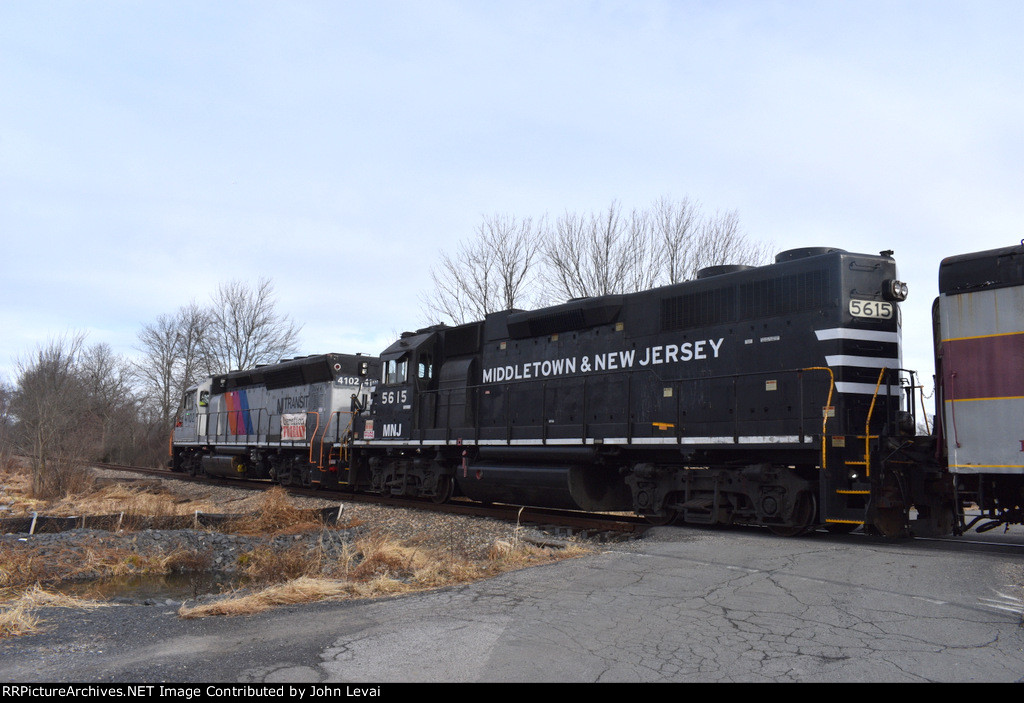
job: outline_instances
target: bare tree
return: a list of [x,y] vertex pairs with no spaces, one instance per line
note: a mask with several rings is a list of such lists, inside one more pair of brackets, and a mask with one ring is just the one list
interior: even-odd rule
[[204,362],[204,342],[212,324],[212,316],[210,311],[201,307],[193,301],[179,309],[175,317],[177,352],[179,364],[172,379],[176,387],[175,400],[179,399],[190,386],[198,382],[205,373]]
[[180,337],[175,316],[165,314],[159,316],[155,322],[143,326],[138,335],[142,357],[133,363],[133,371],[148,405],[156,408],[156,414],[159,422],[168,426],[178,399],[176,377],[177,370],[180,365]]
[[556,221],[554,229],[547,238],[544,251],[545,279],[556,297],[573,298],[622,293],[645,289],[657,284],[660,268],[660,244],[652,228],[653,220],[648,213],[636,210],[624,216],[618,203],[613,202],[606,211],[588,216],[568,212]]
[[0,381],[0,466],[5,465],[11,452],[11,431],[13,424],[13,419],[11,410],[15,392],[15,388],[5,381]]
[[144,325],[138,336],[143,357],[133,364],[133,372],[150,406],[156,408],[156,420],[164,429],[169,429],[176,406],[188,387],[198,381],[203,371],[203,341],[210,324],[210,313],[193,302],[179,309],[175,315],[160,315],[154,323]]
[[657,242],[664,282],[671,284],[693,278],[696,270],[693,263],[697,247],[696,241],[700,225],[699,208],[687,198],[677,201],[662,197],[653,204],[651,218],[653,234]]
[[585,296],[590,284],[587,265],[583,255],[586,247],[588,229],[586,218],[576,213],[567,212],[556,220],[554,228],[545,239],[544,255],[545,259],[544,278],[546,284],[549,288],[560,291],[561,295],[569,298]]
[[486,225],[486,240],[490,242],[493,250],[499,287],[499,300],[496,310],[510,309],[527,303],[534,293],[532,287],[537,275],[535,264],[538,255],[540,234],[543,230],[543,221],[536,223],[530,218],[516,220],[509,216],[495,216]]
[[434,289],[425,302],[434,320],[446,318],[459,323],[482,318],[487,313],[510,308],[554,304],[566,299],[634,292],[694,278],[698,269],[721,264],[762,264],[768,260],[769,247],[751,239],[741,231],[736,211],[704,218],[698,205],[686,198],[677,201],[663,196],[648,209],[625,212],[616,201],[600,213],[567,212],[549,225],[543,220],[536,226],[519,226],[532,222],[509,217],[485,219],[474,239],[462,243],[455,255],[442,254],[440,265],[432,270]]
[[274,362],[297,351],[297,339],[300,328],[288,316],[277,313],[272,284],[269,279],[261,278],[254,288],[238,280],[221,284],[214,295],[210,311],[210,324],[203,342],[207,370],[211,373],[220,373],[235,369],[251,368],[259,364]]
[[83,411],[91,414],[95,426],[99,434],[97,452],[92,458],[106,462],[129,463],[136,455],[136,443],[139,427],[138,415],[140,400],[132,385],[133,375],[131,365],[122,357],[114,353],[108,344],[100,343],[87,348],[81,355],[78,372],[88,402]]
[[13,429],[19,449],[28,456],[31,466],[33,494],[39,497],[62,495],[74,487],[81,463],[94,452],[98,442],[98,431],[92,413],[88,411],[89,401],[87,389],[79,373],[84,340],[84,336],[79,334],[49,341],[27,358],[17,362],[18,380],[11,410],[17,419]]
[[447,319],[459,324],[472,320],[481,319],[488,313],[527,305],[534,302],[532,297],[536,291],[534,285],[541,227],[530,218],[519,220],[509,216],[495,215],[484,220],[477,230],[476,238],[468,242],[462,242],[454,255],[443,254],[439,265],[430,271],[435,288],[423,301],[427,314],[436,321]]
[[771,248],[768,244],[751,240],[740,228],[738,212],[734,211],[719,213],[701,223],[691,253],[688,277],[694,277],[700,268],[729,264],[762,265],[770,259]]
[[652,213],[633,209],[626,224],[626,239],[627,245],[622,253],[625,263],[622,282],[622,292],[631,292],[645,290],[658,285],[661,279],[664,265],[662,246],[656,232]]

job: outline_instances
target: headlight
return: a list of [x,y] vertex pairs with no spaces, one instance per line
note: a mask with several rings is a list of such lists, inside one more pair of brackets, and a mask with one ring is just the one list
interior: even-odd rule
[[906,300],[908,293],[908,287],[906,283],[893,279],[887,279],[883,286],[883,296],[885,299],[898,302]]

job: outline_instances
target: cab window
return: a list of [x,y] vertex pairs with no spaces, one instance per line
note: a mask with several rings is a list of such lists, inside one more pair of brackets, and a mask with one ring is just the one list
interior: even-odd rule
[[383,369],[382,382],[386,385],[398,384],[405,383],[408,379],[408,360],[405,356],[401,358],[389,360],[383,363]]
[[433,368],[432,359],[430,354],[421,354],[418,359],[417,370],[417,376],[419,379],[429,381],[433,375]]

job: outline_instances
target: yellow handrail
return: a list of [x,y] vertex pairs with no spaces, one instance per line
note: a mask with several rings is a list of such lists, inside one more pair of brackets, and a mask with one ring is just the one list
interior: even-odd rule
[[823,420],[821,438],[821,450],[822,454],[821,465],[821,470],[825,470],[827,463],[826,457],[827,455],[826,434],[827,422],[829,418],[826,408],[831,407],[831,400],[835,384],[833,370],[828,367],[808,367],[801,370],[806,371],[817,370],[826,371],[830,377],[830,385],[825,408],[823,411]]
[[882,367],[880,371],[867,416],[865,428],[865,453],[864,457],[865,461],[865,476],[870,478],[870,441],[871,437],[870,430],[870,424],[878,393],[881,383],[888,368]]

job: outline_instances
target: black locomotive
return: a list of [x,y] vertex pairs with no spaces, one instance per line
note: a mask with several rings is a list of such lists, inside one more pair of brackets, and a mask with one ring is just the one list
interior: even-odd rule
[[907,295],[890,254],[868,255],[818,248],[783,252],[772,266],[718,267],[702,271],[696,280],[633,294],[581,299],[543,310],[496,312],[482,321],[456,327],[431,327],[404,336],[381,354],[383,376],[361,436],[355,439],[375,490],[446,498],[453,488],[476,500],[608,511],[632,510],[657,521],[763,525],[789,535],[822,523],[842,530],[867,522],[890,534],[907,526],[909,505],[927,506],[921,519],[931,520],[951,495],[940,490],[942,471],[906,476],[890,452],[914,434],[912,379],[901,372],[898,304]]
[[[784,251],[771,266],[723,266],[702,270],[696,280],[632,294],[585,298],[534,311],[508,310],[457,327],[435,326],[404,334],[375,360],[363,356],[349,396],[346,426],[288,441],[272,406],[223,411],[266,414],[266,432],[237,425],[215,435],[190,425],[175,436],[175,466],[243,476],[254,467],[278,480],[338,484],[357,490],[446,501],[457,493],[473,500],[600,511],[631,511],[657,522],[760,525],[790,536],[822,525],[841,532],[861,525],[885,535],[955,532],[961,501],[947,463],[941,416],[936,433],[918,435],[915,374],[902,369],[899,306],[908,290],[898,279],[891,251],[869,256],[826,247]],[[230,374],[207,382],[214,397],[249,383],[256,390],[277,368],[265,366],[262,377]],[[1019,521],[1020,495],[1002,495],[989,514],[994,522]],[[1024,339],[1024,306],[1017,306],[1016,339]],[[303,385],[286,388],[309,413]],[[309,414],[287,420],[293,425],[314,423]],[[1005,287],[1023,291],[1020,278]]]

